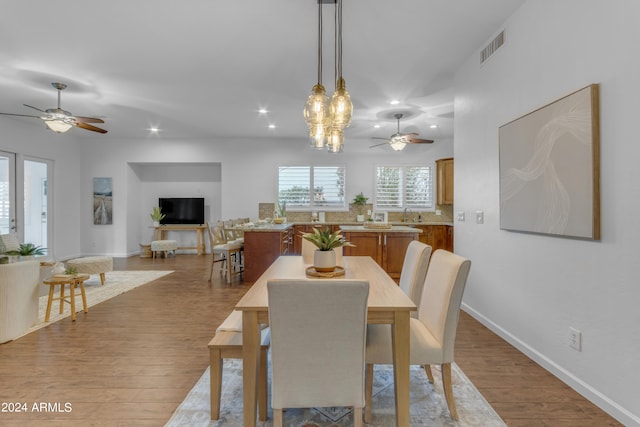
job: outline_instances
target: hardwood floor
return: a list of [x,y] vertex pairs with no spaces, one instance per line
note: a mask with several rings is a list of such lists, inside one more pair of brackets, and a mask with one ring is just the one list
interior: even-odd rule
[[[115,270],[175,270],[171,274],[90,308],[87,314],[79,313],[77,322],[64,319],[12,342],[0,345],[0,404],[27,403],[27,412],[0,412],[0,426],[162,426],[167,420],[205,370],[209,363],[207,345],[215,330],[250,286],[237,278],[228,286],[215,272],[213,283],[208,282],[210,256],[179,255],[168,259],[132,258],[114,260]],[[462,312],[456,347],[456,362],[509,426],[612,426],[621,425],[466,314]],[[49,404],[48,411],[35,412],[32,405],[42,403]]]

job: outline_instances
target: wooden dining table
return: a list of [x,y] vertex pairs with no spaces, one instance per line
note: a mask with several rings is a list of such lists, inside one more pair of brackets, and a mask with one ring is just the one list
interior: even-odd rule
[[[409,394],[410,390],[409,376],[410,332],[409,324],[410,312],[417,310],[416,306],[387,273],[369,256],[345,256],[342,260],[345,274],[335,279],[353,279],[368,280],[370,287],[368,301],[367,324],[392,324],[395,391],[396,419],[398,427],[409,426],[410,406]],[[291,279],[314,280],[314,277],[307,276],[306,271],[310,264],[304,264],[302,256],[280,256],[258,279],[238,303],[235,308],[243,312],[243,389],[244,427],[256,426],[257,380],[260,361],[260,324],[269,324],[267,282],[274,279]]]

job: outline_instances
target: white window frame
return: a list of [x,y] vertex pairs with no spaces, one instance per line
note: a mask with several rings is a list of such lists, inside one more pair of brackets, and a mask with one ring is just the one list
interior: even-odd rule
[[[377,164],[374,166],[373,177],[374,201],[374,209],[377,211],[385,211],[394,212],[403,211],[407,209],[424,212],[434,212],[436,208],[435,179],[435,163],[422,163],[418,164]],[[429,182],[431,204],[422,206],[407,206],[406,181],[407,169],[419,167],[429,168],[429,172],[430,184]],[[402,174],[400,187],[401,199],[400,206],[392,207],[378,204],[378,182],[377,175],[379,167],[394,168],[400,168]]]
[[[302,167],[309,168],[310,174],[309,206],[297,205],[287,205],[287,211],[299,212],[316,211],[348,211],[348,202],[346,198],[346,193],[347,169],[345,164],[280,164],[277,168],[276,200],[279,201],[280,191],[280,172],[281,168],[294,167]],[[342,204],[336,205],[324,205],[317,202],[314,199],[313,189],[315,188],[314,175],[314,168],[326,168],[328,167],[341,168],[343,172],[344,179],[342,191]]]

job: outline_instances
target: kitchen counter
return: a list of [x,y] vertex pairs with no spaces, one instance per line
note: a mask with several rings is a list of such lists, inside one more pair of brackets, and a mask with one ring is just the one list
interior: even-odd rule
[[267,224],[256,225],[244,227],[237,227],[244,232],[277,232],[284,231],[293,226],[295,224],[291,223],[275,224],[271,224],[267,223]]
[[340,224],[340,229],[345,232],[370,232],[391,233],[395,232],[402,233],[410,232],[415,233],[420,233],[423,231],[421,229],[405,225],[394,225],[390,228],[369,228],[362,225],[344,225]]

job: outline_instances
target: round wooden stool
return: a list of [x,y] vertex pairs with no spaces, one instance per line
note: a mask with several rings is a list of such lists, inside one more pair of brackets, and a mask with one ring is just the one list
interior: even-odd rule
[[[46,311],[45,322],[48,322],[50,318],[50,313],[53,300],[60,300],[59,314],[63,314],[63,302],[68,302],[71,306],[71,315],[72,321],[76,321],[75,298],[76,295],[82,295],[83,309],[86,314],[88,311],[84,286],[84,281],[91,277],[87,274],[68,275],[63,274],[61,275],[54,275],[50,278],[43,281],[43,284],[50,286]],[[69,284],[69,301],[65,297],[65,285]],[[55,289],[56,285],[60,285],[60,292],[58,297],[54,297]],[[76,293],[76,286],[80,287],[80,293]]]

